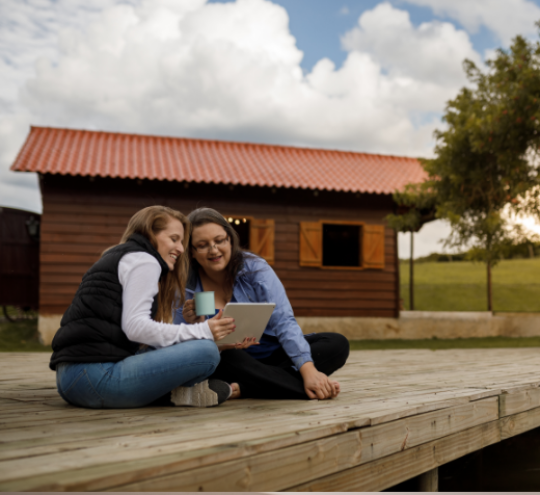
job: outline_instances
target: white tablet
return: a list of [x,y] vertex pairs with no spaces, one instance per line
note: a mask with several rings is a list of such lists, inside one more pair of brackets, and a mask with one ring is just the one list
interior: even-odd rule
[[273,311],[276,305],[275,303],[228,303],[223,310],[223,317],[231,317],[235,319],[236,326],[235,331],[217,342],[217,344],[229,344],[240,343],[247,337],[255,337],[259,341],[267,325]]

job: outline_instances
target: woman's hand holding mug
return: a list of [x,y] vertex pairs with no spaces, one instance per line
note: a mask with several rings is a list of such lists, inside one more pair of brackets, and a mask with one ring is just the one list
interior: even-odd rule
[[196,314],[195,303],[194,299],[190,299],[185,301],[183,308],[183,315],[184,319],[188,324],[201,323],[205,321],[205,316],[197,316]]

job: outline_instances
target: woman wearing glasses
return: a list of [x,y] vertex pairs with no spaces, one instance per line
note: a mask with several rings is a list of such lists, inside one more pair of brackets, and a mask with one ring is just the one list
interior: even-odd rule
[[220,213],[210,208],[200,208],[188,215],[192,227],[189,254],[191,262],[190,273],[186,287],[186,303],[176,311],[175,323],[202,323],[206,317],[196,317],[193,294],[200,291],[215,291],[216,314],[229,302],[276,302],[276,307],[258,346],[250,342],[244,342],[236,346],[222,346],[221,362],[212,376],[231,384],[233,391],[232,398],[301,399],[327,399],[336,397],[340,391],[340,384],[328,376],[345,364],[349,351],[348,339],[338,334],[323,333],[304,336],[296,321],[284,288],[274,271],[263,259],[241,249],[237,233]]

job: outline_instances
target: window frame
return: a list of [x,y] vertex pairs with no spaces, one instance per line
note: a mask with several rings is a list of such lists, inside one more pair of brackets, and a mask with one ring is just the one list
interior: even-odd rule
[[[257,218],[251,215],[242,215],[232,214],[230,215],[223,215],[224,218],[230,225],[229,218],[238,219],[240,220],[245,219],[250,222],[250,245],[248,251],[252,252],[258,256],[259,256],[267,261],[270,266],[274,265],[275,261],[275,220],[268,218]],[[270,258],[254,251],[251,245],[251,239],[253,235],[253,229],[257,227],[253,225],[258,221],[272,222],[271,239],[271,252],[272,254]]]
[[[299,252],[299,264],[301,268],[315,268],[325,270],[348,271],[381,270],[385,270],[384,253],[385,231],[387,225],[381,224],[371,224],[364,221],[348,220],[343,220],[321,219],[316,221],[309,221],[299,222],[299,233],[300,237]],[[359,256],[361,256],[361,266],[326,266],[322,264],[323,258],[323,224],[360,226],[360,237],[359,241],[360,249]],[[382,227],[383,259],[381,266],[370,266],[366,263],[365,256],[365,242],[364,237],[366,233],[366,228],[372,225]],[[311,244],[303,230],[302,224],[318,224],[320,233],[320,264],[314,264],[316,262],[302,261],[302,242],[306,243]],[[305,240],[302,241],[302,236],[305,236]]]

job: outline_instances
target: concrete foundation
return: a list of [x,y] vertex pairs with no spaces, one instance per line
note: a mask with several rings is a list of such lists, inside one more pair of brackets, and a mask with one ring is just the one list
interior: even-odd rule
[[445,339],[491,337],[527,337],[540,336],[540,313],[503,313],[477,312],[440,312],[402,311],[399,318],[326,317],[302,317],[296,318],[304,333],[336,332],[344,335],[350,340],[422,339],[436,338]]
[[[342,334],[350,340],[422,339],[438,338],[445,339],[491,337],[527,337],[540,336],[540,313],[503,313],[477,312],[440,312],[402,311],[399,318],[339,317],[298,317],[297,320],[304,334],[326,332],[334,332]],[[62,315],[39,315],[38,328],[41,342],[49,346],[60,325]]]
[[38,326],[39,338],[42,344],[46,345],[50,345],[54,336],[56,332],[60,327],[60,322],[63,315],[42,315],[40,314],[38,318]]

